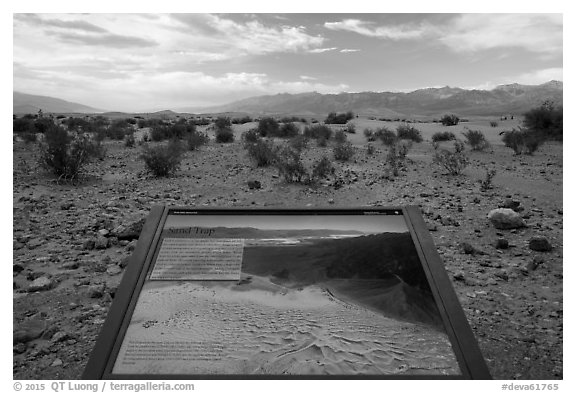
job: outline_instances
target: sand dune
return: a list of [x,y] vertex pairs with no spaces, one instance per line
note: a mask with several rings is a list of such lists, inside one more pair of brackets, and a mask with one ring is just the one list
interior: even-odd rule
[[283,288],[256,276],[251,284],[238,286],[232,283],[210,283],[190,282],[163,284],[146,282],[114,368],[114,373],[131,373],[202,374],[206,373],[229,374],[334,374],[456,374],[460,372],[446,335],[426,326],[398,321],[363,307],[339,300],[317,285],[298,290]]

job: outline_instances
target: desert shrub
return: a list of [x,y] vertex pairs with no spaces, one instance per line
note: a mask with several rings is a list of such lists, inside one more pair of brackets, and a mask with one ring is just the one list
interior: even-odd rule
[[48,118],[39,118],[34,121],[34,126],[35,132],[44,134],[47,130],[55,125],[55,124],[52,119]]
[[332,133],[333,133],[332,129],[327,126],[323,125],[316,124],[309,127],[305,127],[304,131],[304,135],[308,138],[317,139],[323,139],[328,140],[332,137]]
[[328,143],[328,139],[324,137],[321,137],[317,139],[317,146],[320,147],[326,147]]
[[325,124],[345,124],[351,119],[355,116],[354,115],[351,111],[344,113],[339,113],[333,112],[329,113],[329,114],[325,120]]
[[433,142],[437,142],[454,140],[457,138],[456,137],[452,132],[448,131],[443,131],[445,132],[437,132],[432,135],[432,140]]
[[456,115],[452,114],[448,115],[447,113],[446,115],[442,116],[439,122],[445,126],[453,126],[457,125],[460,121],[460,120]]
[[249,157],[253,159],[258,167],[265,167],[274,164],[276,157],[276,150],[272,142],[260,139],[255,142],[247,145],[247,149]]
[[311,182],[315,182],[321,179],[325,178],[334,173],[335,170],[333,166],[331,161],[329,160],[327,156],[323,156],[319,160],[314,163],[312,167],[311,178]]
[[493,188],[493,186],[492,181],[496,174],[496,170],[492,169],[486,171],[485,178],[482,180],[480,180],[480,187],[481,191],[486,191]]
[[377,138],[374,132],[371,128],[366,128],[368,129],[364,129],[363,133],[366,138],[368,142],[372,142],[376,140]]
[[277,157],[274,163],[281,175],[287,183],[300,183],[308,181],[309,177],[301,159],[301,153],[298,151],[288,146],[285,146],[278,151]]
[[214,121],[214,125],[216,129],[217,130],[222,129],[231,128],[232,125],[229,117],[220,116]]
[[411,140],[417,143],[419,143],[423,141],[420,131],[416,128],[407,124],[402,124],[398,126],[396,131],[398,139],[405,140]]
[[270,117],[264,117],[259,121],[257,130],[261,137],[274,136],[278,135],[279,129],[280,127],[278,122],[274,118]]
[[60,126],[56,126],[47,130],[40,145],[40,164],[61,179],[68,181],[75,181],[78,177],[85,166],[94,158],[102,158],[104,154],[104,150],[101,144],[93,139],[88,133],[78,133],[70,134]]
[[73,131],[81,133],[87,132],[91,132],[92,130],[92,124],[86,120],[80,118],[70,117],[63,122],[67,127],[69,131]]
[[181,140],[173,139],[166,145],[151,147],[144,145],[140,158],[144,161],[146,168],[157,177],[166,177],[173,173],[179,168],[184,150]]
[[24,132],[26,133],[21,133],[20,135],[25,143],[27,144],[31,143],[35,143],[37,140],[37,134],[33,132]]
[[245,116],[241,118],[236,118],[232,119],[231,123],[234,124],[243,124],[248,123],[253,121],[251,117],[249,116]]
[[34,121],[30,119],[24,118],[17,118],[13,120],[13,132],[19,134],[30,133],[34,133],[36,130],[34,126]]
[[525,154],[532,155],[544,141],[541,135],[537,132],[528,130],[524,128],[518,128],[520,129],[502,132],[503,136],[502,139],[506,147],[508,147],[514,150],[515,155]]
[[563,141],[563,107],[556,107],[552,101],[545,101],[540,107],[532,109],[524,114],[523,126],[530,132],[541,138],[543,140],[552,140]]
[[249,130],[244,132],[241,136],[242,141],[246,144],[255,143],[259,140],[260,140],[260,135],[257,129],[251,129]]
[[465,146],[463,142],[456,140],[454,143],[454,152],[444,149],[435,152],[433,161],[446,169],[450,175],[460,175],[469,163],[469,160],[466,154],[465,150]]
[[491,121],[489,122],[490,126],[490,127],[494,128],[498,127],[498,122],[496,121]]
[[351,143],[349,142],[346,142],[342,143],[338,143],[333,149],[334,158],[339,161],[348,161],[354,154],[354,150]]
[[235,138],[232,129],[229,127],[226,127],[222,128],[217,128],[215,132],[215,139],[217,143],[229,143],[233,142]]
[[374,136],[378,139],[380,139],[384,145],[389,146],[393,145],[396,141],[397,139],[397,135],[392,131],[385,127],[380,127],[382,128],[378,128],[374,133]]
[[373,155],[375,152],[375,148],[372,144],[368,143],[370,144],[367,144],[367,151],[366,149],[367,155]]
[[134,133],[130,133],[126,135],[124,139],[124,145],[129,148],[131,148],[135,146],[135,138],[133,134]]
[[298,151],[302,151],[307,148],[309,139],[302,135],[297,135],[297,136],[291,139],[289,145],[293,148]]
[[334,137],[335,142],[341,144],[339,143],[343,143],[347,141],[347,137],[346,133],[342,130],[339,130],[335,132]]
[[470,146],[472,150],[477,151],[482,151],[488,148],[490,145],[481,131],[477,130],[471,130],[469,129],[463,133],[464,137],[465,137],[467,142]]
[[209,139],[208,135],[205,134],[198,131],[194,131],[189,134],[186,138],[186,142],[188,149],[188,150],[193,151],[208,143]]
[[284,123],[279,127],[278,134],[276,135],[271,134],[273,135],[271,136],[276,136],[283,138],[291,138],[299,134],[299,128],[294,123],[290,122],[288,123]]
[[354,134],[356,133],[356,126],[352,123],[348,123],[346,126],[345,130],[347,133]]
[[282,123],[284,123],[299,122],[303,120],[295,116],[285,116],[280,119],[281,124]]
[[412,141],[397,141],[389,146],[389,150],[386,157],[386,161],[394,177],[395,176],[399,176],[399,171],[406,166],[406,157],[408,153],[412,146]]

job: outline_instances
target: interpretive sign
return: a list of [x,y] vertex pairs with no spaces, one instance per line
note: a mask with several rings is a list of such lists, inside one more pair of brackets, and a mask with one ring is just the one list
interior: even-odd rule
[[417,208],[381,208],[294,210],[236,210],[157,207],[151,212],[83,377],[92,379],[161,378],[350,378],[490,378],[486,366]]

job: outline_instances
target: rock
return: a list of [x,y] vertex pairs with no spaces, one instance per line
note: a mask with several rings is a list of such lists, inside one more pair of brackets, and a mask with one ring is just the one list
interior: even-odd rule
[[453,275],[453,278],[457,281],[466,281],[466,279],[463,272],[458,272]]
[[552,246],[548,239],[546,237],[540,236],[533,236],[529,241],[529,248],[532,250],[542,252],[547,252],[552,250]]
[[509,248],[509,244],[508,240],[501,238],[500,238],[496,240],[495,247],[497,249],[507,249]]
[[470,255],[479,254],[484,254],[482,251],[476,248],[469,243],[465,242],[461,242],[460,246],[464,254],[472,254]]
[[57,358],[58,359],[56,359],[52,362],[51,367],[57,367],[62,365],[63,364],[62,360]]
[[20,354],[24,353],[27,349],[27,345],[25,343],[21,342],[13,346],[13,353]]
[[118,240],[126,240],[130,241],[133,240],[137,240],[144,225],[146,219],[141,219],[141,220],[134,222],[127,227],[123,232],[117,233],[115,234]]
[[120,261],[118,265],[121,267],[119,268],[123,268],[127,267],[130,262],[131,257],[129,256],[127,257],[126,257],[121,260]]
[[28,288],[28,292],[32,292],[43,291],[47,290],[52,289],[55,285],[54,281],[45,276],[41,276],[33,281],[29,286]]
[[261,189],[261,182],[257,180],[249,180],[248,179],[247,184],[250,190],[251,189]]
[[536,257],[526,265],[526,269],[529,271],[533,271],[537,269],[540,265],[544,263],[544,258],[540,257],[542,256],[538,256]]
[[121,273],[122,271],[122,270],[119,266],[115,265],[111,265],[109,266],[108,266],[107,270],[106,270],[109,275],[116,275]]
[[110,231],[106,229],[100,229],[98,232],[99,236],[105,237],[109,235]]
[[95,242],[94,248],[97,249],[104,249],[108,248],[109,244],[109,239],[105,237],[98,237]]
[[78,269],[79,265],[79,262],[77,261],[71,261],[69,262],[65,262],[62,266],[63,269],[73,270]]
[[42,239],[34,238],[36,239],[31,239],[31,240],[27,242],[27,248],[31,250],[36,248],[44,244],[44,242]]
[[521,228],[526,227],[526,224],[518,213],[511,209],[504,208],[500,208],[489,211],[488,218],[496,229],[510,229]]
[[499,205],[500,208],[504,208],[514,210],[512,211],[518,212],[524,210],[520,205],[520,201],[514,200],[510,198],[507,198],[503,203]]
[[453,218],[449,216],[445,216],[440,219],[442,225],[447,226],[460,226],[460,223],[456,220]]
[[126,250],[129,251],[134,251],[137,245],[137,240],[131,240],[126,246]]
[[87,293],[90,298],[100,298],[104,295],[105,287],[104,285],[100,284],[98,285],[91,285],[88,289]]
[[19,273],[24,270],[24,268],[21,264],[15,263],[13,265],[13,273]]
[[28,320],[24,321],[15,328],[13,335],[13,344],[24,343],[34,340],[42,336],[43,333],[46,328],[46,323],[44,320],[37,318],[33,318]]
[[93,239],[89,239],[85,241],[84,241],[83,245],[83,249],[86,250],[90,250],[94,249],[95,245],[95,241]]
[[70,337],[71,336],[67,333],[62,331],[58,331],[52,336],[51,341],[57,343],[57,342],[61,342],[69,339]]
[[73,207],[75,206],[73,202],[65,202],[60,205],[61,210],[68,210]]
[[330,198],[328,201],[329,204],[334,204],[335,203],[334,199]]

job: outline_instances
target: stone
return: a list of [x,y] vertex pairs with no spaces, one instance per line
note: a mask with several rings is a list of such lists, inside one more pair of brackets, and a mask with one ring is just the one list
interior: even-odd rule
[[105,237],[109,235],[110,231],[106,229],[100,229],[98,232],[99,236]]
[[475,254],[482,254],[484,253],[473,246],[469,243],[465,242],[461,242],[460,246],[464,254],[474,255]]
[[45,276],[41,276],[33,281],[29,286],[28,289],[29,292],[45,291],[53,288],[55,284],[51,279]]
[[68,262],[65,262],[62,266],[63,269],[71,270],[75,270],[78,269],[79,265],[79,262],[77,261],[72,261]]
[[56,359],[52,362],[51,367],[57,367],[62,365],[63,363],[61,359]]
[[88,287],[87,293],[90,298],[101,298],[104,294],[105,286],[101,284],[97,285],[92,285]]
[[24,268],[21,264],[15,263],[13,265],[13,273],[19,273],[24,270]]
[[52,336],[51,341],[54,342],[61,342],[69,339],[70,337],[71,336],[67,333],[62,331],[58,331]]
[[94,247],[96,249],[104,249],[108,248],[109,244],[109,239],[105,237],[98,237],[95,242]]
[[94,249],[95,245],[95,240],[91,239],[87,239],[83,244],[83,247],[81,247],[85,250],[90,250]]
[[247,184],[249,188],[250,189],[261,189],[262,186],[260,181],[256,180],[249,180],[248,182],[247,180]]
[[128,257],[124,257],[122,260],[121,259],[118,265],[121,267],[119,268],[123,268],[127,267],[130,262],[131,257],[130,256],[126,256]]
[[130,241],[133,240],[137,240],[144,225],[146,219],[141,219],[141,220],[134,222],[126,227],[124,231],[115,234],[118,240],[126,240]]
[[507,249],[509,248],[509,244],[508,240],[501,238],[500,238],[496,240],[495,247],[497,249]]
[[526,227],[526,225],[522,218],[518,213],[511,209],[503,208],[500,208],[489,211],[488,218],[496,229],[506,229],[506,230]]
[[513,210],[517,212],[524,210],[520,205],[520,201],[514,200],[511,198],[507,198],[503,203],[499,205],[499,207]]
[[31,250],[36,248],[44,244],[44,242],[42,239],[34,238],[36,239],[31,239],[31,240],[27,242],[27,248]]
[[545,252],[551,251],[552,250],[552,246],[548,239],[546,237],[540,236],[533,236],[529,241],[529,248],[534,251]]
[[119,266],[115,265],[111,265],[109,266],[108,266],[107,270],[106,270],[109,275],[117,275],[121,273],[122,271],[122,270]]
[[34,340],[41,337],[43,333],[46,328],[46,322],[39,318],[33,318],[24,321],[17,326],[14,330],[13,337],[13,344],[24,343]]
[[25,343],[21,342],[13,346],[13,353],[19,354],[23,354],[27,350],[27,346]]
[[75,206],[73,202],[65,202],[60,205],[61,210],[68,210],[73,207]]

